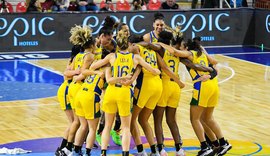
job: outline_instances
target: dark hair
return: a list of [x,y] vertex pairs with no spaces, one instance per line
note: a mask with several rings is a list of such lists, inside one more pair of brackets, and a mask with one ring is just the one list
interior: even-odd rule
[[188,51],[189,50],[193,50],[198,52],[197,55],[198,57],[202,55],[202,49],[199,43],[193,40],[193,42],[190,38],[187,42]]
[[182,42],[183,40],[184,42],[184,38],[182,37],[178,37],[178,36],[175,38],[173,38],[171,43],[173,44],[171,45],[181,44]]
[[124,23],[120,22],[122,23],[119,23],[117,28],[117,32],[120,31],[121,31],[122,27],[128,24]]
[[130,35],[128,38],[128,42],[133,43],[137,43],[143,41],[143,36],[139,35]]
[[193,38],[193,41],[201,41],[201,37],[199,36],[197,36]]
[[154,14],[154,22],[157,20],[164,20],[164,15],[162,13],[158,12]]
[[83,45],[82,44],[82,48],[86,49],[94,45],[95,45],[96,40],[95,39],[94,37],[90,37],[88,41]]
[[100,36],[101,34],[108,35],[112,35],[113,33],[114,28],[116,23],[114,19],[112,17],[108,16],[106,16],[105,20],[104,18],[104,23],[102,28],[100,29],[99,34]]
[[103,48],[102,51],[101,59],[104,59],[107,55],[111,53],[111,52]]
[[72,50],[71,48],[70,62],[71,63],[75,57],[75,56],[80,52],[85,50],[79,45],[73,45]]
[[166,31],[162,31],[162,33],[161,31],[159,35],[158,42],[166,43],[164,44],[170,45],[170,43],[173,37],[173,34],[170,32]]

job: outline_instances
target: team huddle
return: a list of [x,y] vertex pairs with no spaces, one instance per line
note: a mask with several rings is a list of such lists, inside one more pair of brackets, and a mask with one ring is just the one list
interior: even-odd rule
[[[122,156],[129,155],[131,135],[137,147],[137,156],[147,156],[142,143],[139,125],[142,129],[151,149],[150,156],[167,156],[164,146],[163,129],[162,124],[163,116],[166,115],[166,122],[172,135],[175,145],[175,156],[186,156],[175,116],[180,99],[181,89],[185,87],[178,74],[180,61],[185,65],[192,79],[193,85],[193,96],[190,103],[190,121],[201,146],[198,156],[225,155],[232,147],[224,137],[218,123],[214,120],[213,112],[218,102],[219,92],[216,67],[217,61],[209,55],[200,43],[200,37],[185,41],[180,27],[172,28],[165,26],[162,13],[155,13],[153,25],[154,30],[142,36],[130,35],[128,26],[124,23],[118,23],[108,16],[99,32],[98,37],[94,38],[90,26],[76,26],[71,29],[70,43],[74,44],[69,62],[64,73],[64,81],[58,91],[58,97],[61,107],[65,112],[69,121],[69,125],[65,131],[62,142],[55,152],[55,156],[91,155],[91,149],[96,148],[95,140],[101,147],[101,156],[106,156],[111,134],[114,143],[122,147]],[[148,121],[152,113],[154,118],[154,131]],[[86,150],[82,150],[83,143],[86,142]],[[121,138],[119,134],[121,129]]]

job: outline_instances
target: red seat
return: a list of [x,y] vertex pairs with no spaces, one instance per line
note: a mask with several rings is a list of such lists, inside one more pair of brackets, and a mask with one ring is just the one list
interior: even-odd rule
[[26,7],[26,2],[22,1],[24,2],[19,2],[16,6],[16,12],[20,12],[21,13],[26,12],[27,8]]
[[[9,13],[12,13],[13,12],[13,8],[11,4],[12,3],[7,2],[5,3]],[[2,2],[0,5],[0,8],[2,8]]]
[[[106,6],[106,2],[103,0],[100,2],[100,9],[105,7]],[[110,7],[111,8],[109,9],[114,10],[114,6],[111,2]]]
[[116,10],[121,11],[129,11],[130,9],[130,3],[129,5],[128,1],[124,0],[118,0],[116,4]]
[[151,10],[159,10],[161,6],[161,1],[159,0],[150,0],[148,5],[148,9]]

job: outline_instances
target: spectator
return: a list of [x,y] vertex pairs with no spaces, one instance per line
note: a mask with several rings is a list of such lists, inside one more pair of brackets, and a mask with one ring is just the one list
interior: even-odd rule
[[55,4],[52,9],[54,11],[67,11],[68,8],[70,3],[70,0],[55,0]]
[[40,1],[34,0],[30,0],[27,6],[27,8],[26,12],[41,12],[41,6],[39,2]]
[[114,11],[112,10],[111,10],[110,5],[111,7],[112,1],[113,0],[106,0],[105,2],[105,6],[104,7],[99,10],[101,11]]
[[87,11],[87,9],[88,1],[86,0],[77,0],[77,2],[79,6],[79,11],[84,11],[82,12]]
[[176,2],[175,4],[175,0],[166,0],[166,2],[163,2],[161,6],[161,9],[179,9],[179,6]]
[[247,0],[242,0],[242,7],[248,7],[248,5]]
[[131,10],[147,10],[146,4],[144,0],[133,0],[132,5],[133,3]]
[[43,12],[51,12],[53,8],[55,5],[55,1],[53,0],[45,0],[45,2],[41,3],[42,11]]
[[219,0],[204,0],[203,8],[218,8],[219,6]]
[[90,11],[98,11],[99,9],[99,7],[95,4],[93,0],[88,0],[87,10]]

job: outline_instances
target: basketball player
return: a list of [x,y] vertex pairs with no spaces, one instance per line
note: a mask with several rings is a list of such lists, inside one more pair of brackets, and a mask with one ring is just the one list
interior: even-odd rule
[[71,66],[70,66],[75,56],[80,52],[81,48],[80,46],[74,45],[72,48],[71,56],[68,64],[65,70],[64,75],[64,81],[59,88],[57,94],[58,99],[62,110],[64,110],[69,122],[68,125],[68,126],[65,131],[64,134],[60,147],[58,147],[55,153],[56,156],[60,155],[59,154],[59,151],[65,147],[66,147],[68,138],[69,131],[74,118],[73,112],[69,101],[68,92],[69,84],[71,83],[72,79],[73,76],[79,74],[79,71],[74,71],[73,75],[66,75],[65,72],[71,69]]
[[[70,85],[68,94],[70,99],[71,105],[73,109],[74,115],[74,120],[71,126],[71,128],[69,132],[68,142],[66,148],[63,148],[61,154],[66,153],[64,154],[68,155],[73,152],[72,151],[72,150],[73,145],[74,139],[76,143],[75,146],[75,152],[81,151],[81,146],[85,138],[85,134],[88,129],[87,123],[84,119],[80,118],[76,115],[76,109],[75,100],[77,93],[81,87],[85,78],[81,73],[82,70],[89,68],[90,65],[92,60],[91,59],[91,55],[89,55],[91,51],[95,45],[95,40],[92,40],[91,36],[89,38],[89,34],[91,35],[91,32],[89,28],[85,26],[84,27],[76,26],[72,28],[71,29],[71,33],[70,42],[73,44],[77,45],[81,45],[84,51],[77,54],[72,64],[72,68],[71,72],[74,70],[78,70],[80,74],[78,75],[73,76],[73,80]],[[79,127],[80,127],[80,131],[85,133],[76,133]],[[76,136],[77,142],[74,138],[75,138],[75,134],[80,136]],[[84,36],[83,37],[84,34],[88,34]],[[80,38],[81,40],[77,39]],[[79,125],[82,124],[81,126]]]
[[[175,82],[170,79],[166,74],[162,72],[163,93],[153,113],[154,116],[155,132],[158,145],[157,145],[160,155],[165,156],[169,154],[164,150],[164,146],[163,141],[164,141],[162,124],[163,116],[164,112],[166,112],[166,122],[170,129],[172,135],[175,142],[176,156],[181,156],[185,155],[184,151],[182,147],[182,142],[178,127],[175,116],[179,101],[180,101],[180,89]],[[211,72],[214,70],[211,68],[202,66],[198,64],[194,64],[187,59],[181,59],[171,54],[166,50],[163,56],[163,59],[173,72],[177,75],[179,71],[178,68],[180,60],[187,66],[193,69],[196,69],[200,71],[207,71]],[[186,51],[182,36],[181,29],[179,28],[174,29],[170,28],[173,33],[166,31],[162,31],[159,36],[160,36],[159,41],[157,44],[161,45],[173,43],[172,44],[174,47],[181,50]]]
[[154,19],[153,26],[154,30],[148,33],[143,36],[143,39],[145,42],[154,43],[158,42],[159,34],[160,32],[164,30],[165,26],[164,17],[164,15],[159,12],[154,14]]
[[[198,153],[199,156],[205,156],[213,154],[213,150],[208,145],[205,138],[204,134],[204,130],[201,119],[215,134],[219,140],[220,147],[216,155],[222,155],[227,154],[225,153],[233,147],[225,140],[220,128],[219,129],[218,123],[214,120],[213,113],[214,109],[217,105],[219,93],[218,82],[216,77],[211,77],[210,79],[200,80],[199,78],[203,75],[209,75],[209,72],[203,72],[188,68],[188,70],[192,78],[194,88],[193,93],[193,97],[190,104],[191,105],[190,110],[190,120],[196,135],[201,143],[201,149]],[[194,63],[198,63],[205,66],[210,66],[208,65],[213,64],[217,61],[210,61],[214,59],[205,52],[197,42],[189,40],[188,44],[187,42],[188,49],[192,52],[186,57]],[[177,56],[183,55],[183,52],[177,51],[179,50],[174,50],[172,53]]]
[[122,147],[123,151],[122,155],[124,156],[129,155],[130,137],[130,112],[132,107],[131,103],[132,95],[132,91],[130,86],[125,86],[121,82],[131,78],[131,75],[135,69],[138,64],[142,65],[146,69],[152,74],[158,75],[161,72],[156,68],[152,67],[147,63],[138,55],[131,54],[128,50],[129,46],[127,36],[118,34],[117,42],[120,52],[114,54],[110,54],[101,61],[99,61],[91,66],[91,69],[95,69],[108,63],[112,66],[112,69],[108,69],[106,72],[106,79],[109,85],[105,93],[102,108],[105,113],[105,126],[102,137],[102,149],[101,154],[106,156],[107,145],[109,141],[109,134],[115,114],[118,110],[122,123],[122,143],[123,143]]
[[[148,122],[148,120],[158,101],[161,95],[162,91],[162,84],[161,80],[159,76],[153,76],[143,69],[142,68],[142,72],[138,77],[136,86],[135,87],[135,95],[134,104],[131,122],[131,132],[135,142],[137,146],[138,154],[144,156],[148,154],[143,150],[143,147],[140,136],[140,132],[137,123],[137,117],[143,130],[151,148],[151,155],[160,155],[156,150],[156,145],[155,145],[153,132]],[[174,79],[179,86],[184,87],[184,85],[174,73],[170,71],[170,70],[163,60],[161,56],[156,52],[151,49],[145,47],[140,44],[135,44],[138,49],[138,53],[145,59],[145,61],[149,64],[155,68],[161,68],[165,72],[172,78]],[[135,36],[130,36],[130,43],[137,43],[143,41],[141,37]],[[141,42],[145,44],[147,42]]]
[[[107,16],[105,19],[105,22],[99,33],[99,37],[98,41],[99,45],[99,49],[101,49],[104,58],[107,54],[112,53],[114,53],[118,51],[117,45],[115,40],[113,37],[113,32],[116,26],[118,26],[118,28],[118,30],[122,28],[121,24],[120,23],[119,27],[116,23],[111,17]],[[110,133],[112,137],[113,142],[117,145],[121,146],[122,144],[120,136],[120,132],[121,122],[120,117],[117,112],[116,116],[114,129],[112,129]],[[103,113],[102,112],[101,120],[100,118],[99,128],[97,132],[96,137],[97,142],[101,145],[101,135],[104,128],[105,122],[105,117]],[[104,89],[106,89],[107,83],[105,83],[105,85]],[[127,29],[128,31],[129,34],[129,29]]]

